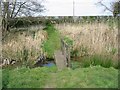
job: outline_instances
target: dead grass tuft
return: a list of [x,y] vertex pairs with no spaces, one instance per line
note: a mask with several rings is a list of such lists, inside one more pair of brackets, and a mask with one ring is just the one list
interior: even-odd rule
[[10,33],[10,34],[7,38],[6,36],[7,42],[3,43],[2,48],[3,57],[6,58],[10,58],[18,60],[22,60],[23,55],[24,57],[23,53],[25,52],[23,52],[25,48],[28,52],[28,60],[32,60],[34,61],[42,52],[41,46],[43,41],[47,38],[47,33],[41,29],[37,30],[39,29],[35,30],[37,29],[35,28],[31,27],[33,28],[29,28],[29,32],[28,30],[24,31],[22,31],[14,33]]

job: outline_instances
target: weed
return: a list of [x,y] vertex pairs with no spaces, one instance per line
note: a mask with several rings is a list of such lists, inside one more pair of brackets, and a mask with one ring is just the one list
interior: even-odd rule
[[72,66],[72,69],[80,68],[81,64],[80,66],[80,62],[74,61],[71,62]]
[[22,60],[24,65],[27,66],[28,60],[28,54],[29,54],[27,49],[24,47],[23,50],[22,54],[23,52],[22,56]]
[[64,37],[64,41],[70,46],[73,46],[73,40],[72,40],[68,37]]
[[77,49],[75,49],[71,51],[71,57],[74,57],[72,58],[77,57],[79,56],[79,50]]
[[88,56],[88,48],[82,45],[78,48],[76,48],[71,51],[71,55],[73,58],[80,57]]
[[32,36],[34,40],[35,37],[35,31],[32,31]]
[[83,45],[81,45],[79,49],[80,50],[79,54],[80,52],[80,56],[87,56],[88,54],[88,48]]
[[117,50],[116,48],[112,48],[111,53],[112,55],[116,54]]

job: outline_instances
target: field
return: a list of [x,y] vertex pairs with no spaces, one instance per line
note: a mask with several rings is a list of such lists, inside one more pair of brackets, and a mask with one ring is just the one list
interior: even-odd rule
[[[118,86],[118,67],[119,69],[118,60],[118,33],[117,24],[115,20],[111,21],[99,22],[95,22],[87,23],[89,22],[79,23],[56,23],[48,22],[44,25],[30,26],[32,27],[22,28],[12,28],[10,33],[5,37],[2,43],[2,59],[7,58],[16,60],[17,62],[21,62],[21,63],[17,65],[18,64],[13,65],[3,68],[2,78],[2,82],[3,88],[58,88],[117,88]],[[44,54],[48,61],[50,60],[54,60],[54,52],[61,49],[61,46],[60,39],[62,36],[70,46],[71,59],[71,63],[72,67],[70,68],[66,68],[62,71],[58,71],[56,66],[48,67],[39,67],[33,68],[37,58],[42,54]]]

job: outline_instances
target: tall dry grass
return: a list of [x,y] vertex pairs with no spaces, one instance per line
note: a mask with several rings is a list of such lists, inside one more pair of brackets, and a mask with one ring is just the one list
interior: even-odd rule
[[[75,24],[70,24],[67,23],[63,24],[59,24],[55,26],[60,32],[63,36],[67,36],[71,39],[73,40],[73,50],[76,50],[76,48],[79,52],[82,48],[82,52],[79,53],[79,56],[83,56],[81,54],[87,53],[89,55],[99,54],[106,55],[112,55],[116,60],[116,57],[118,53],[118,32],[117,25],[113,24],[112,23],[112,27],[106,23],[87,23],[79,24],[81,23]],[[37,59],[37,58],[43,51],[41,47],[43,41],[47,39],[47,32],[42,30],[44,28],[38,27],[40,26],[36,26],[34,27],[30,27],[26,29],[28,30],[20,30],[17,32],[12,32],[5,38],[5,42],[2,43],[2,54],[3,58],[10,58],[18,60],[24,60],[24,51],[28,53],[26,57],[27,57],[28,60],[33,61]]]
[[23,52],[26,50],[28,54],[26,55],[28,56],[26,56],[29,62],[29,60],[33,61],[36,60],[38,56],[42,53],[43,53],[41,46],[43,41],[46,39],[47,35],[47,33],[46,32],[41,29],[43,28],[37,27],[30,27],[30,28],[23,30],[16,31],[12,32],[5,38],[5,42],[3,42],[2,47],[2,57],[4,58],[8,58],[22,61],[25,58],[23,58],[25,53]]
[[86,49],[88,54],[91,55],[96,54],[109,55],[113,54],[111,55],[117,56],[118,50],[118,30],[117,25],[113,24],[112,25],[112,29],[111,26],[106,23],[87,23],[85,24],[60,24],[56,25],[56,28],[60,31],[63,36],[67,36],[71,39],[72,39],[74,44],[73,47],[74,51],[76,49],[80,49],[81,47]]

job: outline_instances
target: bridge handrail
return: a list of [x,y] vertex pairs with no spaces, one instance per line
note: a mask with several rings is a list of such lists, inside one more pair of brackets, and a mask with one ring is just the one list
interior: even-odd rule
[[62,53],[65,57],[66,59],[67,67],[68,67],[72,66],[70,64],[70,46],[65,42],[63,38],[61,38],[61,47]]

